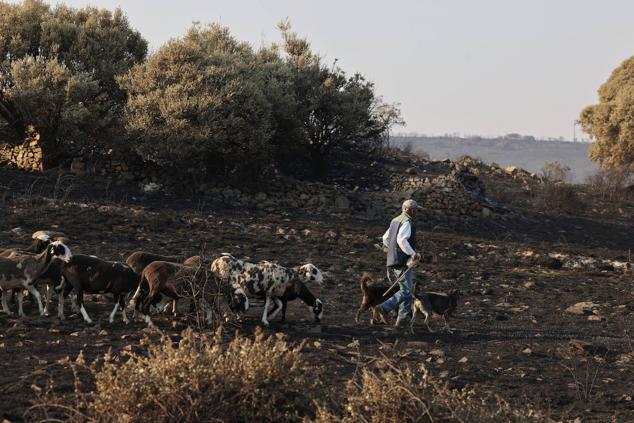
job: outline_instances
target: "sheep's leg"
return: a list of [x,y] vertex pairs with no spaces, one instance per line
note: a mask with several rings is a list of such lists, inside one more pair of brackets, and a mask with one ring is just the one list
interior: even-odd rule
[[174,317],[177,317],[177,299],[173,299],[172,302],[172,313]]
[[126,300],[126,295],[125,297],[123,294],[119,296],[119,305],[121,308],[122,317],[124,324],[128,324],[129,320],[126,311],[126,305],[127,301]]
[[[71,297],[71,311],[74,313],[80,313],[80,306],[79,306],[77,297]],[[83,304],[83,299],[82,302]]]
[[18,315],[19,317],[23,317],[24,316],[23,309],[23,295],[24,297],[23,290],[21,289],[17,291],[18,305]]
[[52,300],[53,290],[53,286],[48,284],[46,284],[46,294],[44,308],[44,313],[45,317],[50,315],[49,308],[49,304]]
[[114,318],[117,311],[119,307],[119,302],[118,298],[116,299],[115,305],[110,315],[109,316],[109,323],[114,323]]
[[34,296],[37,302],[40,315],[44,315],[44,310],[42,305],[41,296],[38,290],[32,284],[28,284],[26,287],[29,292]]
[[[56,287],[56,290],[58,290],[58,317],[61,321],[65,319],[64,312],[64,299],[67,294],[65,291],[65,282],[63,277],[62,281],[58,287]],[[59,287],[61,290],[60,292],[58,289]]]
[[282,301],[282,311],[281,322],[285,322],[286,311],[287,307],[287,301]]
[[136,313],[137,301],[141,294],[141,283],[140,283],[133,295],[129,301],[129,306],[134,307]]
[[154,327],[154,325],[149,314],[146,314],[144,317],[145,322],[147,323],[148,327]]
[[282,305],[282,301],[278,298],[277,297],[274,299],[276,307],[268,318],[272,320],[282,309],[283,303]]
[[271,305],[271,299],[267,294],[262,318],[262,321],[265,326],[269,326],[269,322],[267,318],[268,316],[268,310]]
[[2,292],[2,299],[1,297],[3,312],[9,315],[11,315],[11,312],[8,306],[6,296],[6,290],[3,289]]
[[453,332],[448,323],[444,315],[442,317],[445,324],[445,328],[448,333],[452,334]]
[[77,302],[79,306],[80,312],[81,313],[83,317],[85,322],[89,324],[92,324],[93,322],[88,315],[84,307],[83,300],[83,294],[82,290],[78,290],[77,293]]

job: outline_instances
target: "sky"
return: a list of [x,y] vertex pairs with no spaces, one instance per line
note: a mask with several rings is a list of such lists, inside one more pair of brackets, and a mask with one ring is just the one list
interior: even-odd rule
[[250,42],[255,47],[281,41],[276,25],[281,19],[289,18],[295,31],[309,40],[314,51],[319,52],[328,62],[338,58],[338,65],[349,73],[360,72],[375,84],[378,93],[388,103],[399,103],[406,126],[395,131],[438,135],[452,133],[491,136],[516,133],[546,137],[572,138],[574,122],[582,108],[597,101],[597,89],[621,62],[634,54],[634,1],[628,0],[251,0],[176,1],[159,0],[65,0],[65,4],[77,7],[90,5],[111,9],[118,7],[124,10],[132,26],[141,31],[154,51],[171,38],[182,36],[194,21],[205,23],[216,22],[228,27],[238,39]]

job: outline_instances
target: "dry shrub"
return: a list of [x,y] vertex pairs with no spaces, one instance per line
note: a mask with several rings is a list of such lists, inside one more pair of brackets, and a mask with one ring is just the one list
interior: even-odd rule
[[478,421],[497,422],[537,422],[539,417],[534,412],[514,409],[499,398],[485,399],[477,396],[472,389],[453,390],[430,377],[423,364],[416,371],[407,366],[397,367],[392,360],[385,360],[378,363],[379,370],[363,369],[357,379],[349,381],[347,389],[347,400],[344,406],[343,416],[339,416],[331,410],[320,407],[316,422],[338,422],[342,423],[365,422],[379,423],[388,422],[430,422],[437,421],[460,422],[474,422]]
[[[181,340],[176,344],[167,336],[157,343],[147,342],[147,354],[123,351],[119,357],[108,353],[102,361],[85,364],[81,356],[70,365],[75,373],[76,403],[70,407],[54,397],[49,393],[30,409],[25,417],[28,421],[61,418],[72,421],[159,422],[236,421],[294,421],[312,413],[313,403],[310,397],[317,387],[319,378],[316,370],[307,366],[300,351],[303,345],[291,346],[280,337],[276,338],[257,332],[254,339],[239,336],[224,346],[221,341],[221,329],[216,330],[216,336],[209,336],[187,329],[182,334]],[[90,375],[95,388],[88,393],[80,393],[83,389],[78,379],[78,368]]]
[[553,213],[578,213],[584,210],[586,206],[579,194],[579,190],[577,186],[562,182],[545,181],[543,185],[535,191],[534,202],[538,209],[544,212]]
[[604,200],[617,201],[621,201],[627,199],[631,193],[630,191],[631,187],[634,183],[634,173],[626,168],[614,168],[612,169],[600,169],[595,174],[591,175],[586,179],[586,183],[589,189],[590,193],[599,197]]
[[540,172],[542,179],[548,182],[570,182],[572,177],[571,170],[569,166],[563,165],[557,161],[552,162],[546,161],[542,167]]

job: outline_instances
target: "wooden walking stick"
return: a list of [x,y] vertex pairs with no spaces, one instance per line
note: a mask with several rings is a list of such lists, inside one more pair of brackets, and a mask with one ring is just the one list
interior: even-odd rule
[[417,266],[420,261],[421,260],[416,260],[412,259],[408,261],[408,263],[407,267],[396,280],[383,294],[383,296],[384,296],[396,286],[400,283],[401,280],[405,277],[407,273]]

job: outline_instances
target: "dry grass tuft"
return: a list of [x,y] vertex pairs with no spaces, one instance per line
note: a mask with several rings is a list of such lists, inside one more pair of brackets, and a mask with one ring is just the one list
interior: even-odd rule
[[464,422],[486,421],[491,422],[535,422],[539,419],[533,412],[514,409],[500,398],[486,399],[479,397],[471,389],[455,390],[449,389],[446,385],[430,377],[426,368],[422,364],[417,370],[406,366],[396,366],[392,360],[382,360],[377,363],[379,368],[374,370],[364,368],[358,377],[348,382],[347,399],[340,415],[323,407],[319,408],[316,421],[321,423],[332,422],[348,423],[357,422],[431,422],[435,421]]

